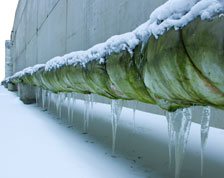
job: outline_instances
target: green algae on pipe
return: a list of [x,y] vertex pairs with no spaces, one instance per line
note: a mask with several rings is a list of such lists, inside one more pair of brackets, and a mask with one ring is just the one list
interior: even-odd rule
[[[189,41],[188,38],[197,38],[196,35],[189,32],[186,36],[186,29],[195,29],[193,25],[197,24],[197,20],[195,20],[182,30],[175,31],[174,29],[170,29],[157,39],[151,36],[145,50],[147,61],[146,65],[144,67],[144,81],[148,89],[152,94],[160,107],[167,110],[175,110],[178,108],[187,107],[191,105],[211,105],[219,108],[224,106],[224,94],[213,85],[196,66],[204,62],[214,66],[217,65],[220,67],[213,68],[214,72],[224,69],[224,66],[219,65],[220,62],[223,63],[223,56],[218,56],[214,62],[212,54],[217,55],[216,51],[214,51],[212,47],[206,50],[211,54],[205,57],[204,58],[204,53],[196,49],[200,49],[200,42],[197,46],[197,43],[201,41],[196,40],[190,45],[186,47],[184,41],[185,39]],[[210,40],[206,40],[209,38],[214,38],[212,33],[220,28],[220,23],[223,23],[223,20],[216,21],[215,25],[213,20],[211,21],[206,20],[201,22],[207,24],[203,29],[205,29],[207,38],[203,38],[201,33],[197,34],[203,43],[206,44],[210,43]],[[200,59],[196,57],[194,62],[192,62],[191,54],[189,57],[188,50],[189,47],[194,50],[197,55]],[[213,26],[213,31],[206,30],[208,26]],[[223,34],[218,38],[224,39]],[[214,76],[219,77],[218,71]],[[217,83],[223,86],[224,85],[217,81]],[[193,48],[196,44],[197,48]],[[224,51],[222,48],[222,54]]]
[[123,99],[123,95],[117,90],[115,88],[114,84],[110,79],[106,70],[106,65],[103,61],[102,63],[98,61],[94,60],[86,64],[86,70],[85,77],[87,81],[94,89],[95,93],[99,94],[100,95],[105,96],[109,98],[114,99],[118,98]]
[[183,41],[187,52],[191,61],[194,66],[200,73],[204,78],[205,83],[206,87],[202,88],[197,92],[204,96],[212,104],[219,106],[224,106],[224,31],[223,33],[224,27],[224,16],[220,17],[216,16],[211,20],[206,20],[202,21],[198,18],[193,21],[183,28]]
[[186,106],[190,106],[191,102],[195,102],[191,95],[185,90],[184,84],[190,79],[185,76],[185,72],[188,65],[188,58],[181,43],[179,35],[179,31],[175,31],[174,29],[170,29],[157,39],[153,36],[150,37],[146,45],[144,50],[146,62],[143,68],[143,79],[148,91],[152,96],[160,107],[167,110],[174,110],[181,107]]
[[115,85],[116,88],[128,98],[126,99],[138,100],[147,103],[155,104],[155,102],[147,91],[140,74],[137,68],[135,63],[139,61],[135,58],[140,58],[141,49],[141,45],[140,45],[135,48],[132,58],[128,51],[123,51],[119,53],[116,54],[114,53],[107,57],[106,64],[106,69],[109,76],[112,81]]

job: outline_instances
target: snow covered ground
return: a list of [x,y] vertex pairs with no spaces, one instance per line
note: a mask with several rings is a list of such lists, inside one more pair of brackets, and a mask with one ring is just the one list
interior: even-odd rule
[[111,150],[98,144],[87,135],[83,135],[80,131],[75,131],[67,127],[48,113],[43,111],[35,105],[24,105],[19,99],[15,93],[9,92],[1,86],[0,89],[0,110],[1,114],[0,119],[0,178],[127,178],[148,177],[147,173],[142,170],[136,168],[132,161],[119,157],[115,158],[111,157]]
[[[116,158],[111,157],[111,137],[110,106],[105,104],[94,104],[94,110],[96,117],[90,123],[89,135],[82,134],[82,129],[72,128],[60,120],[54,119],[58,117],[43,110],[35,105],[24,105],[19,99],[16,93],[9,92],[0,85],[0,178],[135,178],[157,178],[161,177],[166,178],[174,178],[174,158],[172,158],[172,165],[170,170],[168,167],[168,142],[167,125],[165,117],[136,110],[136,125],[134,130],[133,125],[132,110],[127,108],[123,108],[120,120],[118,126],[118,131],[116,143]],[[207,145],[205,149],[204,170],[203,178],[223,178],[224,158],[223,154],[224,146],[224,130],[214,128],[210,128]],[[192,123],[183,167],[181,173],[181,178],[196,178],[200,177],[200,124]],[[78,125],[83,122],[81,118],[76,118],[82,115],[84,106],[84,102],[78,99],[75,106],[76,124]]]

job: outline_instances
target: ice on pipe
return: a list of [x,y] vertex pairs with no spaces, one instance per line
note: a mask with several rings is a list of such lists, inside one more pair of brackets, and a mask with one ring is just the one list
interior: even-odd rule
[[71,123],[71,115],[72,103],[73,105],[72,100],[72,93],[67,93],[67,110],[68,122]]
[[133,103],[133,125],[134,133],[136,133],[136,110],[138,103],[138,101],[134,100]]
[[47,90],[43,89],[42,90],[41,94],[42,92],[42,108],[45,109],[46,105],[45,107],[47,100]]
[[187,143],[191,125],[192,113],[191,108],[185,108],[183,109],[178,109],[176,112],[168,114],[168,126],[169,146],[169,157],[170,159],[169,164],[171,164],[172,142],[174,143],[175,155],[175,178],[179,178],[184,158],[185,151]]
[[58,114],[60,119],[62,119],[62,108],[65,101],[66,95],[64,92],[60,92],[58,97],[57,106]]
[[116,138],[118,123],[122,109],[123,105],[123,100],[119,99],[113,99],[111,103],[111,114],[112,130],[112,156],[115,156],[115,150],[116,142]]
[[89,94],[87,95],[86,93],[85,97],[85,101],[84,102],[85,106],[84,113],[84,118],[83,129],[83,133],[87,134],[88,132],[89,126],[90,112],[90,107],[91,95]]
[[48,111],[50,111],[51,103],[52,96],[52,92],[48,91],[47,94],[47,99],[48,103],[47,107]]
[[76,93],[72,93],[72,101],[71,114],[71,118],[73,125],[74,123],[74,111],[76,110],[74,110],[76,102]]
[[174,121],[171,119],[174,117],[174,113],[172,112],[166,112],[167,123],[168,127],[168,145],[169,161],[169,168],[171,168],[172,160],[172,150],[173,140],[173,136],[174,132],[172,128],[172,123],[170,122]]
[[36,87],[35,89],[35,93],[36,105],[39,106],[40,102],[41,92],[41,88],[40,87]]
[[91,107],[90,113],[91,117],[90,118],[92,121],[93,117],[93,109],[94,101],[93,103],[94,99],[94,96],[91,92],[90,97],[90,109]]
[[55,102],[57,114],[59,115],[59,109],[61,101],[61,96],[59,92],[57,95],[56,104]]
[[204,107],[203,106],[201,121],[201,176],[203,176],[204,159],[204,155],[205,147],[207,142],[209,131],[209,126],[211,114],[211,108],[208,106]]

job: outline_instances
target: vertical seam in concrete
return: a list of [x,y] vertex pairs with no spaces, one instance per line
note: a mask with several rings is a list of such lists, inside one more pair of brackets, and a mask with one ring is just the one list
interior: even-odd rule
[[40,43],[38,42],[39,40],[39,36],[38,23],[39,17],[38,19],[39,5],[39,1],[37,1],[37,13],[36,11],[37,15],[37,19],[35,20],[37,20],[36,33],[36,63],[38,63],[39,59],[38,61],[39,57],[39,53],[38,55],[39,49],[38,50],[39,46],[38,44]]
[[[26,8],[27,4],[27,1],[29,0],[26,0],[26,2],[23,10],[22,11],[19,21],[18,25],[16,29],[13,31],[17,31],[18,28],[21,22],[23,14]],[[17,7],[17,9],[21,6],[18,6],[21,4],[19,3]],[[22,0],[18,1],[20,2],[20,1]],[[18,10],[16,10],[16,11],[17,11]]]
[[27,25],[28,27],[27,22],[27,14],[28,16],[27,11],[27,4],[28,4],[26,0],[25,10],[24,8],[25,18],[25,50],[24,48],[25,58],[24,56],[25,60],[24,58],[25,62],[25,67],[27,67]]
[[67,41],[68,27],[68,0],[66,0],[66,24],[65,37],[65,53],[67,53]]
[[84,7],[83,8],[84,12],[84,16],[85,30],[85,49],[89,47],[87,47],[88,45],[88,25],[87,20],[88,22],[87,18],[87,14],[88,4],[87,0],[85,0]]
[[47,15],[47,16],[43,21],[38,28],[39,31],[41,29],[43,25],[51,14],[58,4],[60,0],[58,0],[52,8]]
[[[23,11],[22,11],[20,19],[17,27],[15,31],[16,32],[18,28],[21,23],[21,21],[25,11],[26,11],[27,7],[27,0],[26,1]],[[21,53],[24,52],[24,51],[26,47],[26,36],[25,39],[25,47],[24,48],[21,52]],[[18,66],[16,64],[18,63],[15,63],[14,67],[15,65],[15,71],[19,71],[17,69]],[[16,56],[15,61],[18,61],[18,57],[22,54],[18,54],[20,55]],[[25,30],[26,32],[26,28],[27,24],[25,24]],[[16,37],[15,36],[15,41],[17,41]],[[26,59],[25,60],[25,67],[26,65]],[[25,56],[26,57],[26,53]],[[18,35],[17,36],[18,38]]]

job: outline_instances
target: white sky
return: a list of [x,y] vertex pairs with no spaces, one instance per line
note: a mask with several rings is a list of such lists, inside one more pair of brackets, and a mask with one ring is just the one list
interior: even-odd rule
[[16,12],[16,7],[18,3],[18,0],[0,0],[0,25],[1,23],[0,30],[0,81],[2,81],[5,76],[5,40],[11,39],[10,38],[10,36],[14,20],[15,10]]

